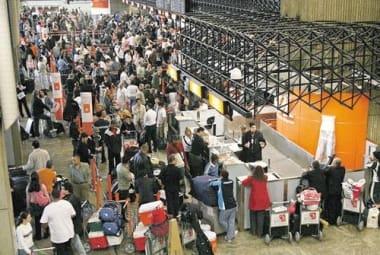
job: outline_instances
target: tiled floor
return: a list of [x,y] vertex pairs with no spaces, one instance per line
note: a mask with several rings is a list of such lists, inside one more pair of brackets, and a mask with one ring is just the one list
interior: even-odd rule
[[[313,238],[308,237],[301,240],[299,244],[294,243],[290,245],[287,241],[279,240],[273,240],[269,246],[265,245],[263,241],[251,236],[246,232],[239,233],[237,238],[231,245],[224,242],[221,236],[218,240],[218,250],[217,254],[224,255],[233,255],[235,254],[246,255],[316,255],[321,254],[330,255],[336,255],[340,254],[349,255],[353,255],[380,254],[380,234],[379,230],[374,230],[366,229],[362,232],[358,232],[354,226],[344,226],[339,228],[335,227],[329,227],[324,230],[324,240],[321,242]],[[72,150],[70,139],[63,137],[52,139],[42,139],[42,148],[48,149],[53,160],[58,173],[66,174],[67,169],[70,161]],[[25,160],[31,149],[31,141],[24,142],[25,154]],[[104,251],[94,252],[90,254],[99,254],[109,255],[116,254],[112,249]],[[46,240],[41,242],[37,243],[37,247],[47,247],[51,244]],[[126,254],[122,245],[117,254]],[[105,175],[107,171],[100,172]],[[189,250],[186,254],[192,254]]]

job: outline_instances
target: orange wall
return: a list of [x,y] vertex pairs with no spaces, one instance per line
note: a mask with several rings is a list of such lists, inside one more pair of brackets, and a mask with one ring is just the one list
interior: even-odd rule
[[300,102],[295,106],[289,117],[280,113],[277,114],[277,130],[291,140],[309,152],[314,156],[317,148],[322,115],[336,116],[336,144],[335,149],[337,156],[341,158],[346,168],[354,170],[362,168],[365,151],[365,144],[367,136],[367,130],[368,112],[369,104],[368,100],[362,96],[352,110],[332,99],[330,100],[321,113],[311,108],[304,103]]

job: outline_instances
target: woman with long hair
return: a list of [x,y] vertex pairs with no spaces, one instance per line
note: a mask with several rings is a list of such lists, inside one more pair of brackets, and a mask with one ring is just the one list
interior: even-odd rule
[[31,223],[32,218],[30,213],[26,211],[22,211],[24,212],[21,212],[17,219],[16,226],[16,232],[18,255],[28,255],[32,254],[32,249],[34,245],[33,240],[33,232],[32,227],[30,221]]
[[39,177],[37,172],[32,172],[31,176],[30,181],[27,187],[27,208],[29,208],[32,216],[34,217],[35,235],[35,240],[39,240],[42,238],[41,231],[41,227],[40,220],[44,207],[50,202],[50,198],[46,187],[44,184],[40,184]]
[[270,207],[270,201],[267,184],[267,177],[264,173],[264,169],[260,166],[255,167],[251,166],[250,169],[252,172],[252,176],[247,177],[242,183],[243,186],[251,188],[250,195],[249,210],[250,208],[250,219],[251,229],[250,231],[252,235],[257,235],[258,237],[262,237],[264,233],[264,223],[266,210]]

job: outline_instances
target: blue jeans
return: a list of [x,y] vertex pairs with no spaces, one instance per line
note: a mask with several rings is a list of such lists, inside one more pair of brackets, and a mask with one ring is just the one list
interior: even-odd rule
[[235,238],[235,224],[236,212],[236,208],[237,207],[225,210],[220,210],[219,215],[219,221],[222,226],[226,231],[226,238],[227,240],[231,240]]

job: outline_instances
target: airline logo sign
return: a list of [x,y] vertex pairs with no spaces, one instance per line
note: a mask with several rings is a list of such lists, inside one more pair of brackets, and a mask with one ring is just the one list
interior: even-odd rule
[[110,0],[92,0],[92,6],[91,11],[92,15],[109,14],[110,14]]

